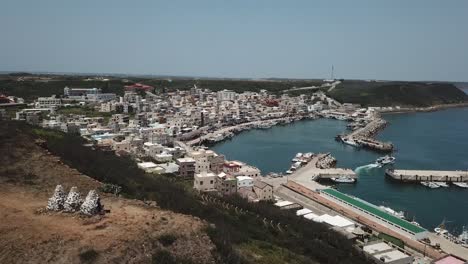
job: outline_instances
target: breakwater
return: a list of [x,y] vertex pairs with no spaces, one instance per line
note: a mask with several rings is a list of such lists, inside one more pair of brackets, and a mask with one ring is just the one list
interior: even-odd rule
[[459,171],[461,170],[453,171],[429,170],[399,170],[387,169],[385,174],[395,180],[406,182],[423,182],[427,181],[432,182],[468,182],[468,171]]
[[344,142],[354,142],[360,147],[381,152],[392,152],[394,148],[393,144],[389,142],[384,142],[374,139],[375,135],[381,130],[386,127],[388,122],[382,118],[376,116],[368,123],[363,127],[356,130],[344,136],[339,137]]

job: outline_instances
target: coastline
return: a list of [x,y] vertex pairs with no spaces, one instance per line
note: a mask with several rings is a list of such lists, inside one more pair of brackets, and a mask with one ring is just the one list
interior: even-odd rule
[[463,102],[465,103],[444,104],[436,105],[428,107],[413,107],[403,108],[392,110],[377,110],[382,114],[401,114],[405,113],[426,112],[432,112],[446,109],[455,108],[461,108],[468,107],[468,102]]

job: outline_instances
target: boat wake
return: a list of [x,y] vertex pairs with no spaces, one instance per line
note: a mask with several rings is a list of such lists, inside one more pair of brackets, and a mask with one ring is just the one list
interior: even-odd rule
[[373,169],[377,168],[381,168],[382,167],[378,164],[374,163],[370,164],[369,164],[357,167],[354,171],[355,173],[359,174],[363,172],[366,172]]

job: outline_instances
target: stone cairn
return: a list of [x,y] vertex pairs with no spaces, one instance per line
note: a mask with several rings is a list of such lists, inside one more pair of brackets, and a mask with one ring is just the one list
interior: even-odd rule
[[75,212],[79,210],[82,203],[82,201],[80,193],[78,191],[77,187],[72,187],[65,201],[64,206],[64,211],[67,212]]
[[62,185],[57,185],[54,192],[53,196],[50,198],[49,198],[47,206],[47,210],[55,211],[59,211],[63,209],[65,200],[66,198],[66,193],[65,193],[63,188]]
[[95,190],[90,190],[83,203],[81,206],[80,210],[82,214],[89,215],[94,215],[100,213],[102,209],[102,205],[101,205],[99,196]]

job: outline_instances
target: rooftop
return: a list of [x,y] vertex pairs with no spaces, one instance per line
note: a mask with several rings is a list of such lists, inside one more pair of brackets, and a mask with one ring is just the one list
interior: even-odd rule
[[375,258],[382,259],[382,258],[385,259],[385,262],[389,262],[394,261],[401,259],[408,258],[409,256],[402,252],[398,250],[394,250],[392,251],[386,252],[374,255]]
[[350,204],[359,208],[375,216],[379,217],[396,225],[397,225],[403,229],[415,234],[418,233],[425,232],[426,230],[407,221],[387,213],[369,204],[342,193],[333,189],[325,189],[321,191],[332,196],[337,199]]

